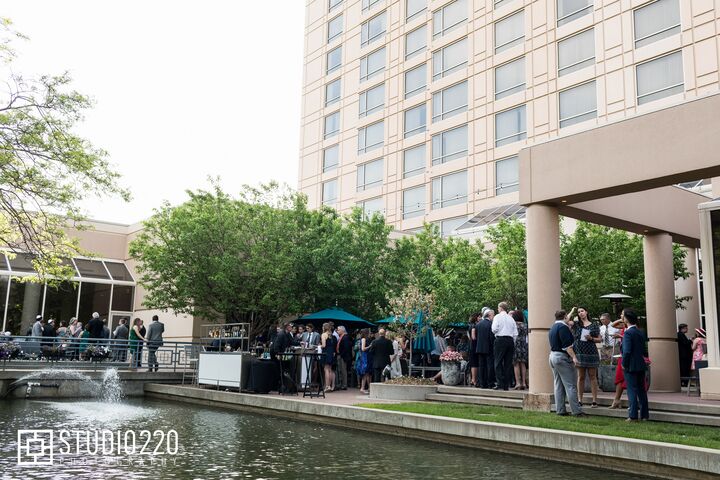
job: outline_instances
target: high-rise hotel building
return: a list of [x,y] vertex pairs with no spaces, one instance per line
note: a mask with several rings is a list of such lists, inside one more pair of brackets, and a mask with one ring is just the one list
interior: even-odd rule
[[414,231],[427,221],[439,224],[444,234],[483,224],[488,212],[514,212],[518,201],[518,151],[529,145],[589,129],[719,91],[719,12],[713,0],[307,0],[299,187],[308,197],[310,206],[330,205],[344,212],[358,205],[367,212],[380,212],[397,231]]

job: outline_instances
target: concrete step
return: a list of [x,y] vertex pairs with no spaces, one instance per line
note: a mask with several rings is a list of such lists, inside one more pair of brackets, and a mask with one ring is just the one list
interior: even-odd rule
[[443,393],[438,393],[434,394],[428,394],[426,400],[447,403],[456,403],[477,405],[498,406],[513,408],[522,408],[522,399],[506,398],[491,396],[467,395],[458,395]]
[[466,386],[441,386],[438,387],[438,393],[472,396],[517,399],[522,400],[525,393],[524,391],[510,390],[505,391],[501,390],[483,389]]
[[[700,404],[649,400],[649,407],[651,411],[659,411],[672,412],[684,414],[693,414],[709,416],[716,416],[720,417],[720,405]],[[598,398],[598,404],[602,406],[610,406],[612,403],[612,399],[606,398]],[[624,398],[621,402],[623,410],[628,407],[628,401]],[[588,400],[587,393],[584,401]]]
[[[673,423],[692,424],[710,426],[720,426],[720,416],[673,412],[653,409],[650,405],[650,416],[652,420]],[[583,410],[587,415],[621,418],[627,418],[627,408],[615,409],[609,409],[605,407],[592,408],[584,405]]]

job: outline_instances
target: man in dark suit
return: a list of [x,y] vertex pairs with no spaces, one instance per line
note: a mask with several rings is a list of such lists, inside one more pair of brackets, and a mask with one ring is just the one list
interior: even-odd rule
[[638,409],[642,420],[649,420],[649,411],[647,393],[645,387],[646,366],[645,353],[646,335],[637,328],[637,316],[633,309],[627,308],[622,311],[622,318],[627,325],[622,342],[622,366],[627,386],[629,405],[628,422],[638,421]]
[[127,342],[129,334],[129,330],[127,324],[127,319],[121,318],[118,326],[113,333],[113,339],[117,341],[115,343],[114,341],[116,361],[125,362],[127,358],[127,349],[128,347]]
[[158,371],[159,365],[156,354],[157,350],[163,345],[164,324],[159,321],[159,317],[156,315],[152,315],[152,321],[148,328],[146,338],[148,346],[148,362],[149,372]]
[[87,328],[90,334],[90,338],[95,339],[103,339],[103,331],[104,325],[100,317],[99,313],[94,312],[91,319],[88,323]]
[[482,319],[476,323],[476,354],[478,357],[478,383],[481,388],[492,388],[495,383],[494,356],[494,347],[495,337],[492,331],[492,320],[494,316],[494,311],[490,309],[485,309],[482,314]]
[[347,390],[348,382],[348,370],[352,360],[352,355],[353,343],[344,326],[340,325],[337,329],[339,335],[339,339],[337,343],[337,388],[341,390]]
[[386,366],[390,365],[391,361],[390,358],[394,353],[393,343],[385,337],[386,331],[381,328],[378,332],[378,336],[371,344],[369,348],[373,353],[373,382],[382,382],[382,372]]

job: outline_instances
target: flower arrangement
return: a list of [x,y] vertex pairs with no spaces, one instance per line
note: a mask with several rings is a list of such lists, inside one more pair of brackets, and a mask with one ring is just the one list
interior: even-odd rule
[[463,359],[461,352],[447,350],[441,354],[439,358],[441,362],[461,362]]
[[0,360],[8,360],[13,359],[17,357],[21,354],[21,348],[17,343],[13,342],[5,342],[0,344]]
[[386,381],[385,384],[404,385],[410,385],[433,386],[438,384],[433,379],[426,378],[404,376],[400,376]]
[[91,345],[87,347],[84,353],[86,359],[94,361],[101,361],[109,358],[110,354],[110,350],[104,346],[99,346]]

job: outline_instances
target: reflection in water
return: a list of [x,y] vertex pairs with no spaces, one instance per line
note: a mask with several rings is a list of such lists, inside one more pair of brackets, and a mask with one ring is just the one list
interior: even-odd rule
[[[150,400],[133,399],[114,404],[91,402],[7,401],[0,403],[0,469],[7,478],[54,478],[81,479],[116,478],[130,479],[161,478],[198,479],[218,478],[277,479],[341,478],[350,480],[383,477],[399,480],[424,478],[441,479],[554,479],[558,477],[611,480],[638,478],[582,467],[576,467],[494,453],[326,426],[321,418],[308,417],[306,422],[204,407]],[[97,429],[147,431],[175,429],[179,434],[180,454],[157,457],[151,461],[148,456],[122,454],[107,457],[91,456],[60,456],[52,467],[18,467],[17,462],[17,429]]]

